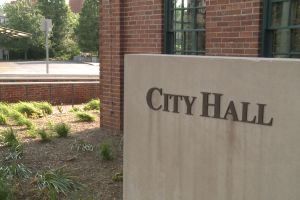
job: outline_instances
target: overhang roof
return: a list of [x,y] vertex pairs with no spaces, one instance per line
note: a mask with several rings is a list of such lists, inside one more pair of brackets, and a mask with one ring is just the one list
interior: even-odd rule
[[20,31],[13,29],[8,28],[6,27],[0,26],[0,34],[3,34],[8,36],[9,37],[16,38],[20,38],[31,37],[32,35],[32,34]]

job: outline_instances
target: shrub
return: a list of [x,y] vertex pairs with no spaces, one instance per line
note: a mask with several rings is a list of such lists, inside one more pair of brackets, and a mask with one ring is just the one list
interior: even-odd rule
[[7,123],[7,117],[2,113],[0,113],[0,125],[6,125]]
[[1,132],[2,139],[1,139],[2,141],[5,145],[14,147],[20,144],[19,143],[19,142],[17,138],[14,130],[11,127]]
[[33,102],[34,107],[35,107],[45,113],[49,115],[53,113],[53,107],[50,103],[46,102]]
[[9,184],[7,180],[1,173],[0,171],[0,199],[3,200],[8,200],[12,199],[12,188]]
[[81,189],[83,185],[77,181],[76,182],[76,177],[71,176],[64,171],[62,167],[58,169],[51,169],[43,172],[39,172],[37,173],[35,178],[38,189],[44,194],[49,197],[50,196],[55,198],[53,199],[59,199],[54,197],[58,197],[59,193],[62,193],[67,196],[67,193]]
[[15,121],[17,125],[21,126],[25,125],[28,129],[30,129],[34,127],[34,124],[27,118],[22,114],[19,112],[15,110],[11,110],[9,114],[10,117]]
[[83,122],[91,122],[95,121],[95,116],[92,115],[88,113],[84,112],[78,112],[77,111],[76,116],[78,120],[78,121]]
[[16,163],[12,163],[12,164],[8,166],[4,166],[0,167],[1,174],[5,175],[3,176],[10,179],[18,178],[19,179],[28,179],[30,176],[32,172],[24,165],[22,163],[20,164]]
[[82,110],[80,108],[76,107],[72,107],[69,111],[70,112],[81,112]]
[[42,113],[32,104],[34,103],[26,102],[20,102],[16,104],[13,105],[15,106],[13,106],[15,110],[21,113],[30,118],[37,118],[42,116]]
[[66,124],[62,122],[60,123],[58,123],[53,126],[53,131],[57,133],[59,135],[57,136],[63,137],[67,137],[67,136],[70,131],[70,127]]
[[39,135],[41,139],[42,142],[46,142],[50,141],[50,137],[46,130],[44,129],[36,129],[35,131],[35,135]]
[[86,110],[100,110],[100,99],[93,99],[89,101],[89,102],[85,104],[84,109],[84,110],[88,111]]
[[22,158],[23,154],[23,147],[20,143],[19,145],[11,147],[9,153],[6,154],[5,159],[6,161],[11,160],[18,160]]
[[1,101],[0,106],[0,113],[5,114],[3,115],[8,115],[9,111],[10,113],[11,107],[9,107],[9,105],[5,103],[2,103]]
[[110,142],[106,141],[104,142],[102,142],[99,146],[99,152],[101,159],[108,161],[108,160],[112,160],[113,158],[112,150],[112,146]]

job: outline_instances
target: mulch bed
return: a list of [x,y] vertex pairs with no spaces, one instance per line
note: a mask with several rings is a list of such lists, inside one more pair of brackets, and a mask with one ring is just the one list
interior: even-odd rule
[[[70,135],[66,138],[61,138],[55,137],[49,142],[45,143],[41,142],[39,138],[31,138],[27,137],[25,128],[13,126],[17,132],[19,137],[24,146],[24,154],[20,162],[30,169],[34,174],[38,171],[57,168],[64,167],[65,171],[72,175],[76,176],[85,186],[81,191],[74,193],[62,198],[62,199],[103,200],[122,200],[122,182],[116,182],[112,180],[112,176],[117,173],[122,172],[123,155],[123,136],[109,133],[99,128],[100,124],[99,113],[95,112],[90,112],[97,116],[97,121],[89,123],[77,121],[74,113],[67,112],[72,106],[64,106],[64,112],[60,113],[56,110],[52,115],[42,118],[34,120],[38,127],[42,127],[46,125],[49,120],[53,122],[64,122],[70,125],[71,129]],[[100,158],[98,148],[100,143],[107,140],[111,142],[113,147],[113,153],[114,159],[110,161],[105,161]],[[35,187],[31,181],[22,183],[22,189],[18,193],[18,199],[34,199],[32,189]],[[93,152],[85,152],[72,149],[72,145],[77,139],[92,144],[94,148]],[[4,157],[9,151],[8,147],[0,146],[0,166],[5,165]],[[2,126],[0,129],[6,128]]]

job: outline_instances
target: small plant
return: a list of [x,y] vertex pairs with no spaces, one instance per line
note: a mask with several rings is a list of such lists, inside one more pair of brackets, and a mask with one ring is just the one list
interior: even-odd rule
[[20,102],[18,103],[13,106],[15,110],[21,113],[30,118],[38,118],[42,116],[42,113],[32,104],[34,103],[26,102]]
[[35,131],[35,135],[39,135],[41,139],[42,142],[46,142],[50,141],[50,137],[46,130],[44,129],[36,129]]
[[15,121],[18,126],[22,126],[24,125],[29,129],[33,128],[34,126],[34,124],[27,118],[22,114],[19,112],[15,110],[11,110],[9,114],[10,117]]
[[50,103],[46,102],[33,102],[34,107],[35,107],[45,113],[49,115],[53,113],[53,107]]
[[5,145],[9,146],[14,147],[20,144],[19,143],[19,142],[17,138],[14,130],[11,127],[1,132],[1,140]]
[[112,176],[112,180],[115,182],[119,182],[123,181],[123,173],[122,172],[120,173],[116,173]]
[[49,198],[50,196],[54,199],[59,199],[54,197],[57,197],[61,193],[65,195],[66,197],[67,193],[68,193],[79,190],[84,186],[76,180],[76,177],[71,176],[64,171],[62,167],[58,169],[52,169],[42,172],[38,172],[35,177],[35,182],[39,190]]
[[78,107],[74,107],[76,106],[72,107],[69,111],[70,112],[81,112],[82,110]]
[[22,158],[23,154],[23,147],[20,143],[19,145],[11,147],[10,152],[6,154],[5,160],[7,161],[12,160],[18,160]]
[[80,151],[86,152],[87,151],[92,152],[94,150],[94,146],[93,145],[82,140],[78,140],[76,138],[74,142],[71,146],[71,150],[76,150],[77,152]]
[[13,194],[11,185],[10,185],[8,181],[4,176],[4,175],[1,174],[1,171],[0,173],[0,199],[3,200],[8,200],[12,199],[12,194]]
[[95,121],[95,116],[92,115],[88,113],[84,112],[78,112],[77,111],[76,116],[78,120],[78,121],[83,122],[91,122]]
[[84,110],[88,111],[86,110],[100,110],[100,99],[93,99],[89,101],[89,102],[85,104],[84,109]]
[[61,122],[62,123],[58,123],[53,126],[53,131],[57,133],[59,135],[57,136],[63,137],[67,137],[67,135],[68,135],[70,131],[70,127],[65,123]]
[[2,113],[0,113],[0,125],[7,125],[7,117]]
[[107,160],[105,161],[111,160],[113,159],[112,148],[112,146],[110,142],[106,141],[104,142],[102,142],[99,146],[99,153],[102,160]]
[[0,167],[0,171],[4,176],[5,177],[9,179],[15,179],[13,178],[24,179],[28,179],[32,173],[26,166],[22,164],[12,163],[11,165],[7,166],[3,167],[5,166]]
[[57,110],[60,111],[58,112],[62,114],[63,112],[63,106],[62,105],[58,105],[57,108]]
[[0,102],[0,113],[5,114],[3,115],[7,115],[10,111],[12,109],[8,104]]

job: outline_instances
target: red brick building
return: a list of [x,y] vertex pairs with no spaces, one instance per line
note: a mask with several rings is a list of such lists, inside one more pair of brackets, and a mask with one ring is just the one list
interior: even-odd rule
[[71,11],[75,13],[79,13],[81,10],[83,6],[84,0],[69,0],[69,4]]
[[122,130],[123,122],[123,98],[124,54],[138,53],[177,54],[222,56],[281,57],[287,57],[300,58],[300,0],[294,0],[108,0],[101,0],[101,11],[100,35],[101,89],[100,93],[102,106],[101,115],[101,127],[116,130]]

